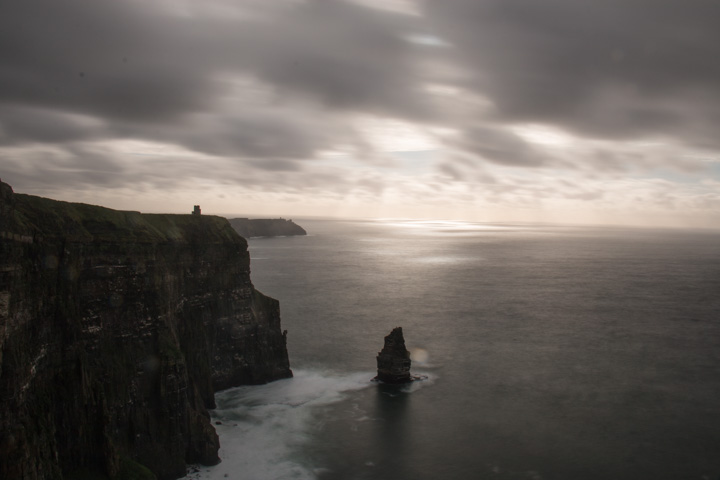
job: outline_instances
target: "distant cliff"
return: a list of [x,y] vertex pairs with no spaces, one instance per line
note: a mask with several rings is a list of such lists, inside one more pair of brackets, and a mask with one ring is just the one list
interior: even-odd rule
[[161,480],[184,476],[186,462],[217,463],[218,440],[206,409],[214,407],[214,391],[243,384],[256,384],[290,376],[285,333],[280,330],[279,303],[255,290],[250,280],[247,244],[222,217],[189,215],[150,215],[58,201],[13,193],[8,184],[0,184],[0,479],[27,480],[71,478],[79,472],[105,475],[110,478],[140,478],[150,470]]
[[228,220],[232,227],[242,236],[246,238],[255,237],[287,236],[304,235],[308,233],[301,227],[292,221],[281,218],[275,219],[258,219],[237,218]]

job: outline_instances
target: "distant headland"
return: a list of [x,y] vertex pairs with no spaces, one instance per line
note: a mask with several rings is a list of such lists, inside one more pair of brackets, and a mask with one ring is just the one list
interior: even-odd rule
[[307,232],[300,226],[289,219],[280,218],[274,219],[261,219],[236,218],[228,220],[237,233],[246,238],[257,237],[290,236],[307,235]]

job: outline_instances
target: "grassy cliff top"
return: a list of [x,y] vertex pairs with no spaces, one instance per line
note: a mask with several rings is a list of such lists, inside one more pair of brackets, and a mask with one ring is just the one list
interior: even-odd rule
[[236,233],[225,218],[215,216],[171,214],[144,214],[133,211],[121,211],[93,205],[60,201],[24,194],[12,194],[2,199],[3,204],[0,213],[0,230],[7,233],[19,235],[40,236],[47,238],[62,237],[72,241],[101,241],[143,243],[186,243],[199,240],[205,243],[221,243],[230,242],[246,245],[245,240]]

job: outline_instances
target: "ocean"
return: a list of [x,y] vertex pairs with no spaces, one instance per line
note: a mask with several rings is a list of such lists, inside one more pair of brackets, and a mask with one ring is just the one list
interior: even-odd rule
[[[700,231],[403,221],[352,221],[299,219],[309,236],[249,239],[253,283],[260,291],[279,300],[294,378],[260,386],[237,388],[218,393],[213,419],[221,439],[221,463],[214,467],[198,467],[188,478],[229,479],[393,479],[666,480],[720,478],[720,232]],[[395,389],[371,382],[385,334],[401,325],[413,360],[412,372],[428,379]]]

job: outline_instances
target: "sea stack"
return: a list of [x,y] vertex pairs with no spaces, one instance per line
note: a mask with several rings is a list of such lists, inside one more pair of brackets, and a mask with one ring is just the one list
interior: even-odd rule
[[391,332],[384,340],[384,346],[377,356],[377,363],[378,373],[375,379],[384,383],[393,384],[402,384],[411,382],[413,379],[410,374],[411,361],[410,357],[410,353],[406,348],[402,330],[402,327],[396,327]]

